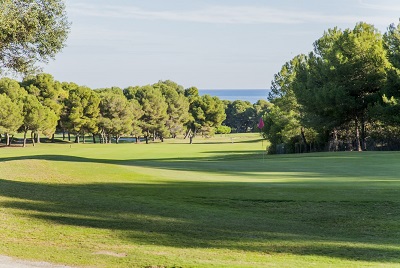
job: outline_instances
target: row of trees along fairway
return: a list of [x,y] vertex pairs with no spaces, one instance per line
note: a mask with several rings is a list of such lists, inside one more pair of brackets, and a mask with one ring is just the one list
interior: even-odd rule
[[144,136],[147,142],[149,137],[162,139],[167,136],[175,137],[184,132],[192,137],[199,132],[203,135],[212,135],[215,130],[217,133],[246,132],[254,130],[257,120],[268,108],[270,104],[264,100],[254,104],[244,101],[222,101],[215,97],[207,96],[199,96],[198,90],[194,87],[185,90],[175,83],[168,81],[142,87],[130,87],[123,90],[116,88],[94,90],[71,83],[60,83],[47,74],[32,75],[40,70],[35,63],[49,61],[64,47],[70,28],[63,0],[5,0],[0,2],[0,76],[11,72],[27,76],[21,83],[8,78],[0,79],[0,140],[4,134],[6,144],[11,145],[10,137],[19,132],[23,133],[23,146],[26,145],[27,135],[30,130],[32,142],[40,142],[40,134],[53,137],[57,128],[65,134],[75,134],[75,142],[85,141],[86,134],[98,135],[103,143],[110,142],[112,136],[117,142],[122,135],[130,135],[138,138]]
[[270,94],[268,98],[272,104],[270,111],[264,118],[266,122],[263,132],[265,137],[271,141],[272,145],[269,149],[271,153],[296,152],[304,152],[312,150],[336,150],[400,149],[400,129],[399,125],[400,97],[400,25],[390,25],[386,33],[382,35],[373,25],[361,22],[352,29],[341,30],[337,28],[329,29],[314,44],[314,51],[306,55],[298,55],[284,65],[280,71],[274,77]]
[[53,137],[57,127],[64,133],[63,137],[70,139],[72,133],[75,137],[75,142],[85,141],[85,136],[90,133],[95,143],[95,135],[99,136],[102,143],[110,143],[113,138],[117,143],[122,135],[133,136],[138,141],[140,137],[144,137],[147,143],[149,138],[162,140],[166,137],[176,137],[179,133],[194,136],[198,133],[205,136],[212,135],[226,118],[224,102],[217,97],[212,97],[208,95],[200,96],[196,87],[186,89],[171,81],[161,81],[153,85],[130,87],[122,90],[116,87],[93,90],[87,87],[78,85],[74,83],[62,83],[55,81],[50,74],[39,74],[25,79],[20,83],[9,78],[1,78],[0,83],[0,132],[6,136],[6,144],[10,145],[10,135],[20,132],[24,133],[23,144],[25,146],[28,132],[30,131],[32,142],[40,142],[40,134]]

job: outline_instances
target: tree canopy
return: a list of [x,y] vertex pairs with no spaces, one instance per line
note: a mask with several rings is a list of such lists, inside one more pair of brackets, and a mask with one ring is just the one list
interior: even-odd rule
[[0,3],[0,72],[4,72],[10,70],[21,73],[29,73],[33,71],[37,62],[47,62],[54,57],[64,47],[69,31],[70,24],[67,18],[64,2],[61,0],[2,0]]
[[[266,137],[287,136],[286,140],[278,139],[274,142],[273,146],[283,143],[292,144],[286,148],[294,148],[296,143],[301,143],[308,148],[309,142],[320,143],[319,151],[323,148],[336,150],[340,148],[350,150],[366,150],[368,146],[373,144],[373,136],[378,133],[376,127],[382,120],[388,122],[396,110],[399,84],[398,60],[399,28],[393,25],[389,26],[388,32],[383,35],[372,25],[360,21],[353,29],[340,30],[336,27],[328,30],[319,39],[314,42],[314,50],[307,55],[298,55],[285,64],[272,82],[272,89],[269,99],[276,106],[271,113],[265,117],[269,123],[283,126],[275,129],[270,125],[264,129]],[[297,130],[291,133],[290,125],[297,126]],[[287,120],[290,114],[294,115],[293,120]]]

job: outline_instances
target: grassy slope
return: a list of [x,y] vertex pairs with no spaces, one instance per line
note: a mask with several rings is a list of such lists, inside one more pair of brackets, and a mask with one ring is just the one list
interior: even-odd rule
[[198,139],[191,145],[177,141],[164,144],[77,145],[55,144],[43,144],[35,148],[0,148],[0,254],[79,266],[118,267],[172,266],[193,267],[264,267],[268,265],[281,267],[362,266],[396,266],[400,261],[400,179],[399,152],[330,153],[280,156],[263,156],[261,142],[253,140],[255,136],[235,135],[232,144],[230,136],[203,141]]

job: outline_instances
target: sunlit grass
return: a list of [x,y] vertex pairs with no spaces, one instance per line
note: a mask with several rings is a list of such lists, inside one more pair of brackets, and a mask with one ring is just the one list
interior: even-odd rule
[[195,139],[192,145],[186,140],[169,140],[164,143],[104,145],[98,144],[42,144],[34,148],[0,148],[0,254],[22,258],[80,266],[111,267],[257,267],[274,266],[278,267],[365,266],[397,266],[400,261],[400,169],[398,152],[329,153],[271,156],[265,155],[259,135],[218,136],[212,139]]

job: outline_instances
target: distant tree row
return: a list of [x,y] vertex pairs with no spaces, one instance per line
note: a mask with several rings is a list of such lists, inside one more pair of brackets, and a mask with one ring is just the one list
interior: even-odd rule
[[[233,108],[242,104],[246,106],[245,110],[252,106],[249,102],[236,101],[232,103],[208,95],[200,96],[197,88],[193,87],[186,89],[171,81],[161,81],[153,85],[130,87],[122,89],[116,87],[93,90],[87,87],[78,85],[74,83],[62,83],[55,81],[50,74],[40,74],[25,79],[20,83],[9,78],[0,78],[0,138],[2,134],[7,145],[11,145],[11,138],[18,132],[23,133],[23,146],[25,146],[30,133],[30,140],[33,144],[40,141],[41,134],[52,138],[57,130],[63,133],[63,139],[71,140],[72,135],[76,142],[86,142],[85,138],[90,134],[93,138],[93,142],[110,143],[113,139],[117,144],[122,136],[135,137],[137,142],[142,138],[146,140],[159,138],[162,142],[165,137],[175,138],[178,134],[193,137],[198,134],[205,136],[213,135],[216,130],[219,134],[232,132],[230,127],[221,125],[226,118],[226,108],[237,120],[230,119],[231,124],[235,124],[234,129],[238,131],[249,131],[252,127],[250,120],[254,118],[257,113],[253,112],[245,116]],[[265,101],[255,105],[259,111],[266,105]]]
[[357,23],[353,29],[341,30],[337,28],[329,29],[314,44],[314,51],[306,55],[298,55],[284,65],[280,71],[274,77],[268,99],[272,104],[269,112],[264,118],[266,123],[263,130],[264,136],[272,142],[270,153],[295,152],[304,152],[312,150],[375,150],[400,149],[400,25],[390,25],[386,33],[382,35],[374,26],[366,23]]
[[222,124],[230,128],[228,129],[235,133],[241,133],[257,131],[256,127],[258,122],[260,118],[266,114],[270,109],[271,105],[272,104],[265,100],[258,100],[256,103],[252,104],[248,101],[239,100],[231,101],[224,100],[225,105],[226,109],[226,119]]

